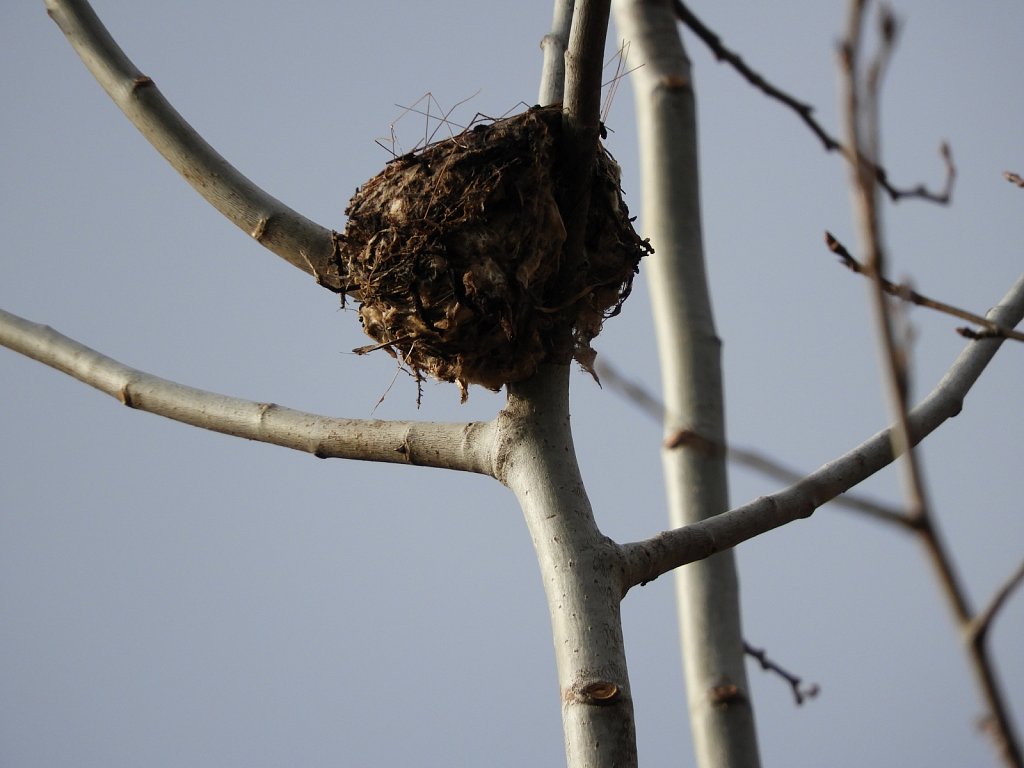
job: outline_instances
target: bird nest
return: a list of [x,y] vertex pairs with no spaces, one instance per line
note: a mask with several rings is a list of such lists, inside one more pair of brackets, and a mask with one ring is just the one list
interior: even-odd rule
[[378,342],[355,351],[386,350],[408,366],[419,380],[424,372],[439,380],[459,383],[464,401],[469,383],[493,389],[531,377],[542,361],[567,362],[571,356],[592,373],[595,354],[590,344],[607,318],[618,313],[631,288],[640,258],[651,249],[634,231],[621,195],[618,164],[600,147],[594,165],[582,260],[566,255],[567,187],[560,164],[561,108],[534,108],[519,115],[476,126],[452,138],[397,158],[358,190],[346,209],[348,222],[338,244],[347,291],[359,299],[359,318],[366,333]]

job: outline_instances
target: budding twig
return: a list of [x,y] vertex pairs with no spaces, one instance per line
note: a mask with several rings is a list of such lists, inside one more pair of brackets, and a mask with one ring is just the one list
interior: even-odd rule
[[788,682],[791,688],[797,705],[802,705],[806,699],[815,698],[820,692],[820,686],[813,683],[804,688],[802,678],[784,669],[768,657],[766,650],[756,648],[744,641],[744,652],[758,661],[763,669],[774,673]]
[[[921,294],[904,283],[896,283],[881,277],[882,288],[885,292],[904,301],[953,316],[980,326],[985,330],[977,331],[963,327],[956,329],[959,334],[967,338],[976,339],[996,337],[1024,341],[1024,333],[999,326],[983,316]],[[865,264],[857,260],[841,242],[826,230],[825,239],[827,248],[840,258],[842,264],[855,273],[868,277],[872,277],[871,269]]]
[[1006,180],[1011,183],[1019,187],[1024,188],[1024,177],[1014,172],[1009,171],[1005,171],[1003,175]]

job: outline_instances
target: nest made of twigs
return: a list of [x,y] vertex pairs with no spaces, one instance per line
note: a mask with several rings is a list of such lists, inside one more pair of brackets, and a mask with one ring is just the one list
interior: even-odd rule
[[395,159],[359,189],[345,210],[349,220],[338,244],[348,292],[358,296],[360,323],[377,344],[357,350],[387,349],[420,377],[424,372],[442,381],[457,382],[465,396],[469,383],[493,389],[530,377],[542,361],[572,356],[591,373],[594,353],[590,345],[606,318],[617,313],[630,290],[641,256],[651,249],[634,231],[620,193],[618,165],[602,147],[595,158],[582,263],[569,264],[562,250],[567,238],[563,212],[568,208],[560,162],[561,108],[533,108],[516,116],[477,126],[457,136]]

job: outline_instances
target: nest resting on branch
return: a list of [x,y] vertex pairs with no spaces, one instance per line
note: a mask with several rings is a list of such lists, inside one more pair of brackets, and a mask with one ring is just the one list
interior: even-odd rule
[[630,291],[640,258],[651,249],[634,231],[621,196],[618,165],[601,146],[595,156],[582,263],[571,264],[564,251],[567,230],[563,222],[574,201],[567,201],[560,163],[561,108],[533,108],[517,116],[477,126],[453,138],[392,160],[383,171],[359,188],[346,209],[348,222],[338,244],[347,286],[359,299],[359,317],[365,331],[378,343],[355,351],[383,348],[406,364],[419,379],[424,371],[441,381],[458,382],[464,401],[469,383],[493,389],[531,377],[542,361],[565,362],[571,357],[592,373],[595,353],[590,345],[606,318],[617,314]]

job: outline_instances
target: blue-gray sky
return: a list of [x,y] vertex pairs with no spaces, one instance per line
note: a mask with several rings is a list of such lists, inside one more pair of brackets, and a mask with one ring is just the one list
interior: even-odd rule
[[[5,766],[556,765],[563,761],[560,716],[546,606],[527,534],[511,494],[488,478],[326,460],[197,430],[136,412],[43,366],[3,350],[0,458],[0,764]],[[350,355],[365,339],[334,296],[236,231],[170,170],[101,92],[38,2],[0,5],[0,227],[0,304],[134,366],[194,386],[332,415],[367,417],[396,375],[390,357]],[[375,144],[406,104],[430,92],[445,106],[473,96],[455,115],[498,114],[535,100],[550,7],[544,4],[136,3],[109,1],[95,7],[130,56],[207,139],[255,181],[319,223],[341,229],[346,200],[389,156]],[[810,470],[856,444],[886,423],[863,285],[821,246],[824,228],[854,246],[843,168],[790,113],[750,89],[687,37],[697,70],[707,252],[726,370],[729,439]],[[765,761],[769,765],[995,765],[991,749],[972,723],[981,710],[951,623],[919,546],[900,533],[827,506],[812,517],[738,549],[748,639],[823,689],[820,699],[797,709],[784,685],[750,668]],[[1023,193],[1000,178],[1004,168],[1024,172],[1024,101],[1020,97],[1024,8],[1009,0],[975,3],[896,2],[906,27],[886,87],[883,111],[886,161],[897,183],[941,182],[938,143],[949,139],[960,171],[952,208],[904,202],[885,211],[895,271],[925,292],[983,312],[1020,275]],[[1004,348],[957,418],[927,443],[922,456],[938,514],[975,602],[980,604],[1024,556],[1020,456],[1024,347]],[[575,373],[573,419],[580,460],[600,525],[620,542],[646,537],[666,526],[659,463],[660,428],[612,392]],[[694,8],[766,75],[816,106],[825,125],[837,126],[834,48],[846,12],[841,2],[744,3],[734,0]],[[623,608],[642,765],[691,764],[670,577],[630,593]],[[594,345],[607,360],[656,391],[659,377],[643,282]],[[446,420],[490,419],[503,399],[476,388],[462,407],[455,387],[429,384],[418,412],[412,382],[400,374],[376,416]],[[915,310],[915,393],[929,390],[962,347],[954,321]],[[995,625],[992,646],[1018,721],[1024,716],[1024,600],[1018,595]],[[629,87],[620,90],[608,119],[628,201],[643,232]],[[730,484],[734,504],[771,491],[778,484],[737,469]],[[889,469],[866,487],[881,499],[899,500],[898,475]],[[413,145],[423,124],[405,117],[396,128]]]

